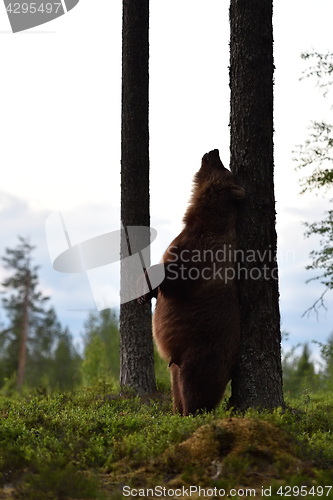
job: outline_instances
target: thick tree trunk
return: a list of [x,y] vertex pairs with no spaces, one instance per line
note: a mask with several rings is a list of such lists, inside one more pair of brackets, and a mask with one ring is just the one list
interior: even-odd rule
[[[149,48],[148,34],[149,24],[149,0],[123,0],[123,37],[122,60],[122,133],[121,162],[121,216],[123,227],[134,226],[150,226],[149,203],[149,139],[148,116],[148,93],[149,75],[148,70]],[[153,348],[150,307],[140,307],[135,300],[120,305],[120,385],[133,388],[137,393],[146,393],[153,392],[156,388],[154,370]],[[130,278],[127,267],[121,265],[121,291],[127,286]],[[122,260],[128,253],[126,238],[122,238],[121,254]],[[147,247],[150,243],[148,237]]]
[[240,253],[239,274],[239,290],[242,336],[242,342],[239,362],[232,381],[232,395],[230,404],[238,409],[253,407],[272,408],[284,405],[282,388],[281,347],[278,281],[276,255],[275,206],[273,176],[273,70],[272,0],[231,0],[230,9],[230,78],[231,100],[230,125],[231,129],[231,169],[235,175],[238,183],[246,189],[246,198],[240,205],[238,215],[238,232]]

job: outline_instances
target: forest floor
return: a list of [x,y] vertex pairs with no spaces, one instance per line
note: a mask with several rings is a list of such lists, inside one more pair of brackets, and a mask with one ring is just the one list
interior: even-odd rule
[[44,500],[152,498],[189,498],[193,499],[259,497],[283,498],[318,497],[333,498],[333,395],[305,395],[300,400],[288,402],[290,408],[283,413],[280,408],[272,412],[259,412],[251,410],[242,415],[233,414],[226,410],[226,401],[213,412],[194,417],[182,417],[172,414],[171,395],[166,391],[150,397],[141,398],[121,393],[104,382],[91,389],[83,389],[66,394],[37,391],[21,396],[0,394],[0,499]]

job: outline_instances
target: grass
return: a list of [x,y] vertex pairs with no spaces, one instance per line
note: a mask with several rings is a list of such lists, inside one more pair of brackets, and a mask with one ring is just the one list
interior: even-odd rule
[[231,415],[223,402],[214,412],[194,417],[181,417],[172,413],[170,392],[165,390],[153,398],[141,399],[130,394],[122,394],[103,382],[88,390],[84,389],[68,394],[53,393],[49,395],[35,392],[24,397],[0,395],[0,499],[48,500],[69,499],[120,499],[146,495],[150,498],[163,498],[163,487],[170,498],[187,498],[189,493],[195,498],[199,496],[195,489],[201,487],[200,498],[214,498],[214,490],[228,493],[232,487],[240,493],[233,498],[242,498],[247,488],[262,497],[263,490],[272,498],[307,496],[333,498],[333,492],[327,488],[333,484],[333,395],[305,395],[302,399],[289,401],[290,410],[258,413],[250,409],[244,416]]

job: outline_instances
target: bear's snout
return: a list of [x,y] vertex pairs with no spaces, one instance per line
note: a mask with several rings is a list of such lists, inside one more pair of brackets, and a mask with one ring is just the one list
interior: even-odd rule
[[208,153],[210,158],[210,159],[217,158],[215,159],[220,159],[219,156],[219,150],[217,149],[215,149],[213,150]]
[[216,160],[220,162],[221,162],[219,155],[219,150],[217,149],[215,149],[205,154],[203,158],[207,163],[209,163],[215,160],[216,162]]
[[214,149],[204,155],[203,159],[207,166],[208,166],[214,169],[220,169],[224,170],[225,169],[219,155],[219,151],[218,149]]

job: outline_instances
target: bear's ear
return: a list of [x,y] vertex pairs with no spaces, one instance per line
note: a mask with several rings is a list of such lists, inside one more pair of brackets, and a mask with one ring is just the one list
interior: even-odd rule
[[235,185],[230,188],[230,192],[232,199],[239,200],[245,197],[245,191],[243,187],[236,185]]

